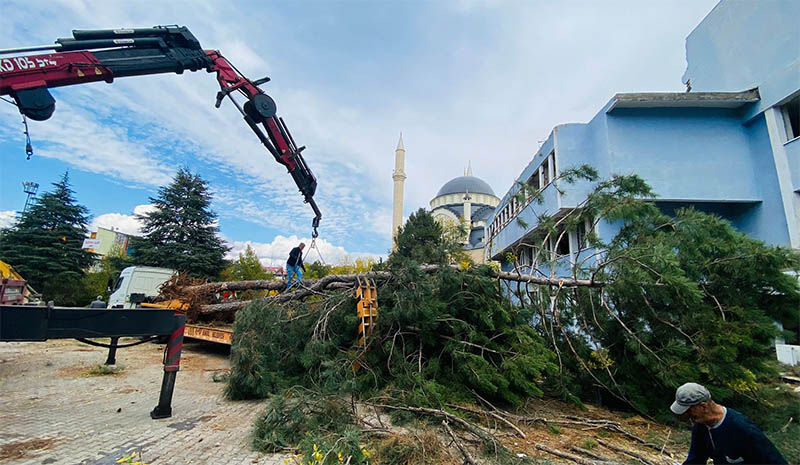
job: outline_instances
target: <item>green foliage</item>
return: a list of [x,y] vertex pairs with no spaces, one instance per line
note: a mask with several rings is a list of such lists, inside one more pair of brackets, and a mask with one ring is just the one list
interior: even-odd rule
[[522,397],[542,394],[536,382],[555,369],[553,354],[528,323],[533,315],[510,305],[503,297],[489,267],[484,266],[460,271],[445,266],[432,274],[426,274],[414,267],[394,268],[395,280],[382,287],[380,305],[383,310],[378,325],[381,337],[366,355],[370,365],[384,377],[396,380],[392,387],[398,390],[397,396],[408,405],[440,406],[459,398],[470,398],[472,389],[484,397],[514,404]]
[[[286,307],[255,302],[237,314],[234,342],[231,353],[232,373],[227,395],[236,398],[265,397],[293,384],[299,383],[329,392],[348,393],[363,396],[381,390],[392,393],[409,405],[441,407],[457,398],[470,398],[472,390],[487,398],[517,404],[522,397],[542,394],[537,382],[554,369],[553,355],[528,323],[532,317],[504,301],[488,266],[460,271],[445,267],[429,276],[414,266],[396,270],[396,280],[382,287],[379,297],[380,316],[368,350],[363,355],[357,346],[357,319],[352,298],[346,295],[332,300]],[[363,368],[354,374],[352,366],[357,359]]]
[[442,225],[434,219],[432,215],[421,207],[417,212],[411,214],[405,224],[399,228],[395,240],[396,248],[389,258],[390,265],[400,263],[413,262],[419,264],[442,264],[451,262],[451,258],[461,252],[461,247],[459,243],[444,235],[444,231]]
[[[771,342],[778,332],[772,320],[782,321],[787,326],[796,321],[800,298],[796,277],[784,272],[798,269],[800,260],[794,252],[752,240],[718,217],[688,209],[678,210],[673,218],[663,215],[649,199],[654,196],[648,185],[636,176],[616,176],[598,183],[584,203],[555,217],[539,216],[537,229],[525,236],[531,247],[538,243],[536,269],[547,275],[541,264],[555,268],[559,262],[547,254],[547,242],[586,225],[585,246],[595,247],[594,260],[576,263],[573,277],[604,283],[601,287],[522,286],[514,293],[517,305],[510,305],[488,266],[458,270],[444,266],[431,273],[422,272],[417,263],[447,263],[454,255],[439,225],[423,210],[416,212],[398,235],[397,248],[383,268],[393,276],[379,291],[380,318],[365,351],[355,345],[357,320],[347,296],[281,308],[248,307],[249,314],[236,321],[256,339],[262,336],[267,344],[235,348],[231,358],[237,360],[232,380],[242,371],[236,392],[243,397],[263,397],[297,383],[333,395],[351,395],[358,399],[378,395],[387,403],[445,409],[451,404],[473,399],[475,394],[500,404],[517,404],[526,397],[551,392],[577,401],[599,389],[618,405],[627,405],[646,415],[672,417],[667,408],[677,386],[691,380],[708,386],[716,400],[749,413],[746,406],[774,406],[761,420],[768,435],[785,445],[798,431],[787,415],[800,415],[796,408],[782,407],[791,399],[771,400],[762,387],[776,377]],[[614,222],[620,233],[606,245],[591,231],[599,218]],[[576,178],[597,179],[592,170],[578,169],[570,174]],[[797,458],[793,445],[780,447],[790,457]],[[522,251],[511,251],[506,258],[515,264]],[[393,414],[396,421],[414,418],[407,412]],[[360,370],[351,369],[357,360]]]
[[320,279],[330,274],[331,274],[332,267],[331,265],[323,264],[318,261],[309,264],[305,264],[306,270],[303,274],[304,278],[309,280],[313,280]]
[[277,452],[296,447],[301,451],[295,458],[296,463],[312,463],[316,465],[331,465],[341,463],[348,458],[350,464],[362,464],[367,463],[369,453],[364,454],[360,445],[359,430],[354,424],[353,412],[351,406],[340,398],[333,396],[323,396],[300,389],[292,389],[283,394],[274,396],[270,400],[265,411],[256,418],[253,433],[253,445],[256,450],[268,452]]
[[547,425],[547,429],[550,434],[555,435],[559,435],[563,432],[559,426],[549,423]]
[[234,337],[230,352],[231,375],[226,388],[226,395],[232,399],[265,398],[271,394],[279,392],[298,382],[304,371],[300,358],[310,332],[311,318],[298,318],[284,324],[286,320],[301,314],[310,316],[308,310],[302,306],[288,311],[279,305],[270,305],[257,300],[238,312],[234,325]]
[[[776,374],[769,361],[773,357],[772,342],[777,333],[772,321],[795,317],[800,300],[796,280],[782,271],[797,268],[797,258],[790,250],[769,247],[738,232],[718,217],[687,209],[677,211],[675,218],[668,218],[653,208],[629,219],[608,249],[607,266],[598,273],[598,278],[610,282],[604,292],[605,303],[596,308],[585,297],[575,301],[585,312],[595,310],[596,318],[588,319],[587,326],[592,335],[608,352],[608,357],[614,364],[621,395],[644,411],[655,412],[663,410],[661,399],[670,397],[676,387],[689,380],[707,385],[716,399],[724,402],[752,392],[758,382],[774,378]],[[597,375],[611,383],[606,374]]]
[[797,439],[800,435],[800,424],[798,420],[800,416],[800,402],[797,394],[788,386],[780,382],[775,382],[767,384],[763,384],[753,393],[758,402],[748,400],[739,403],[734,407],[754,421],[766,434],[786,459],[789,464],[800,463],[800,443]]
[[86,376],[101,376],[116,375],[121,373],[126,369],[120,366],[98,365],[94,365],[87,371]]
[[[363,399],[378,395],[402,405],[423,406],[448,409],[447,404],[475,398],[473,392],[498,403],[517,403],[524,397],[542,394],[539,385],[547,374],[555,372],[554,356],[528,323],[530,316],[509,305],[502,297],[488,266],[460,271],[446,267],[429,276],[416,267],[407,267],[396,271],[395,280],[381,288],[379,295],[380,314],[366,353],[357,346],[357,319],[352,297],[344,295],[305,304],[282,306],[255,302],[237,314],[231,356],[232,373],[226,391],[231,398],[271,397],[273,403],[255,425],[254,440],[257,447],[267,450],[299,446],[308,457],[314,444],[324,451],[337,450],[345,444],[356,445],[356,439],[346,439],[348,430],[356,431],[347,402],[341,411],[330,414],[329,401],[347,396]],[[318,392],[295,400],[297,387],[284,394],[287,387],[301,385]],[[398,454],[391,463],[404,463]],[[354,372],[353,365],[357,360],[361,368]]]
[[597,441],[593,438],[586,438],[582,441],[581,446],[583,448],[589,450],[593,449],[598,446],[598,445]]
[[259,451],[274,452],[293,447],[303,440],[307,434],[322,431],[334,431],[339,430],[340,425],[345,424],[352,413],[345,404],[333,397],[311,395],[303,390],[289,391],[283,395],[276,395],[271,398],[264,413],[256,419],[254,435],[254,447]]
[[[265,270],[262,266],[258,257],[248,243],[244,252],[240,252],[237,260],[232,263],[221,273],[220,277],[221,281],[273,280],[274,274]],[[266,291],[258,291],[250,290],[236,293],[238,298],[244,300],[249,300],[266,295]]]
[[134,265],[125,255],[120,245],[116,245],[98,262],[96,266],[86,272],[82,283],[83,293],[88,299],[93,299],[101,295],[106,302],[111,293],[108,289],[109,280],[114,281],[125,267]]
[[76,307],[87,306],[98,294],[93,295],[85,286],[86,275],[82,273],[72,272],[62,272],[49,279],[42,288],[42,301],[53,301],[56,305],[63,306],[71,306]]
[[216,214],[210,209],[211,195],[208,190],[208,182],[184,168],[177,172],[171,184],[160,188],[158,197],[149,199],[157,207],[155,211],[136,217],[144,223],[142,230],[145,237],[132,241],[133,258],[138,264],[175,269],[196,277],[216,278],[225,267],[224,255],[228,249],[217,234],[218,229],[215,224]]
[[[720,402],[742,402],[761,383],[774,378],[772,340],[778,334],[771,320],[781,321],[791,328],[796,322],[800,298],[796,278],[783,272],[798,269],[798,255],[787,249],[769,247],[738,232],[719,217],[688,209],[678,210],[674,218],[665,215],[649,200],[656,196],[642,179],[634,175],[616,175],[596,183],[588,197],[573,209],[565,209],[556,216],[539,215],[535,229],[527,233],[523,245],[507,254],[506,262],[517,265],[519,256],[534,256],[531,268],[518,267],[521,272],[543,275],[561,274],[569,267],[566,260],[551,256],[551,244],[573,232],[584,228],[581,249],[594,248],[581,255],[571,270],[574,277],[608,283],[601,289],[583,287],[569,290],[545,286],[518,286],[514,293],[520,303],[535,310],[534,327],[559,355],[559,376],[549,379],[548,388],[564,397],[585,396],[598,385],[619,404],[626,404],[645,414],[670,416],[662,401],[673,396],[675,387],[689,381],[706,384]],[[599,219],[621,229],[609,244],[603,243],[592,230]],[[567,183],[580,179],[597,182],[595,171],[580,167],[560,176]],[[541,194],[521,185],[518,195],[521,202],[538,200]]]
[[330,274],[354,274],[365,273],[371,271],[376,262],[371,258],[359,258],[353,259],[346,255],[340,262],[330,268]]
[[221,277],[222,281],[268,280],[273,279],[273,274],[265,270],[262,266],[258,257],[248,243],[244,252],[240,252],[237,260],[235,261],[222,272]]
[[[549,387],[564,396],[587,395],[593,386],[601,386],[618,401],[646,414],[668,416],[662,401],[673,396],[675,387],[689,381],[706,384],[718,400],[736,403],[750,395],[760,382],[774,379],[772,340],[778,334],[771,320],[793,323],[800,301],[796,278],[783,272],[798,269],[798,255],[787,249],[769,247],[738,232],[721,218],[688,209],[678,210],[674,218],[663,215],[653,203],[643,200],[655,196],[641,177],[619,175],[597,183],[592,193],[577,208],[563,212],[557,217],[540,216],[538,227],[526,237],[527,245],[537,251],[535,268],[545,275],[559,265],[546,253],[548,240],[598,218],[622,227],[616,237],[606,245],[588,230],[586,243],[602,253],[585,263],[579,261],[572,270],[576,278],[591,278],[608,284],[600,290],[584,287],[569,291],[547,287],[523,287],[516,297],[536,311],[535,327],[560,355],[560,376],[550,380]],[[508,257],[515,264],[518,252]]]
[[84,295],[80,288],[84,272],[95,260],[94,254],[82,249],[82,244],[87,234],[88,210],[84,206],[77,204],[69,184],[68,174],[66,172],[60,181],[53,184],[55,190],[42,194],[16,224],[10,228],[0,231],[0,258],[14,267],[27,281],[33,287],[43,294],[43,300],[54,300],[56,304],[65,306],[84,305]]

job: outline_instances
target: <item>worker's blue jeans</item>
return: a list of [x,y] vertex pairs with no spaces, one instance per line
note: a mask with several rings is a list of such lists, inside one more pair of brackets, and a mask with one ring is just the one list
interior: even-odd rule
[[294,284],[296,288],[302,280],[302,270],[300,266],[287,265],[286,267],[287,271],[287,290],[292,288],[293,285],[292,280],[296,275],[296,281]]

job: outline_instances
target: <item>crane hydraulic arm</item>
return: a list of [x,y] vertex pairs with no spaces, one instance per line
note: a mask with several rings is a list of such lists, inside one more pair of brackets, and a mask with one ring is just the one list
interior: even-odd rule
[[[304,198],[314,211],[312,236],[316,238],[321,214],[313,198],[317,187],[317,180],[307,165],[301,153],[305,148],[296,145],[282,118],[276,116],[276,103],[258,86],[269,81],[267,77],[253,81],[245,77],[216,50],[202,50],[199,42],[185,26],[157,26],[152,28],[137,28],[90,30],[73,30],[73,38],[58,38],[53,45],[49,45],[0,50],[0,95],[11,95],[23,115],[34,120],[41,121],[48,119],[55,110],[55,100],[49,92],[49,88],[101,81],[111,83],[115,78],[153,74],[205,70],[216,75],[220,88],[214,105],[218,108],[225,97],[230,98],[248,125],[277,161],[286,167]],[[24,53],[51,49],[54,53],[28,56]],[[237,92],[247,100],[242,106],[232,96]]]

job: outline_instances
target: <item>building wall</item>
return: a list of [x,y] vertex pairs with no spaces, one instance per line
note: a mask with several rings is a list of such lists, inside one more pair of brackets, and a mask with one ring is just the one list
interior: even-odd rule
[[[693,91],[738,91],[755,87],[763,87],[765,83],[777,83],[784,80],[789,75],[800,76],[798,57],[800,49],[800,4],[797,0],[722,0],[687,37],[686,44],[687,68],[683,76],[683,82],[690,80]],[[762,94],[763,103],[768,106],[774,105],[776,101]],[[788,85],[796,90],[799,79]]]
[[111,252],[115,245],[119,244],[119,246],[123,255],[127,252],[127,247],[130,236],[120,232],[99,227],[97,232],[91,232],[91,239],[100,239],[100,244],[98,247],[86,250],[93,252],[102,256],[106,256]]
[[470,258],[475,264],[481,265],[486,263],[485,258],[485,248],[478,248],[476,249],[469,249],[464,251]]
[[[664,199],[750,201],[759,199],[753,163],[748,148],[747,135],[742,129],[742,123],[734,110],[709,108],[660,108],[632,109],[626,108],[616,110],[608,115],[609,163],[615,173],[637,174],[646,180],[658,197]],[[608,176],[611,172],[600,173],[602,178]]]
[[781,203],[781,194],[778,182],[778,172],[774,162],[771,146],[764,116],[762,114],[743,127],[748,136],[748,146],[754,161],[754,171],[758,180],[757,186],[761,197],[764,201],[753,210],[752,215],[746,215],[738,219],[734,224],[742,232],[773,245],[790,246],[788,227]]
[[[542,163],[546,154],[555,153],[557,175],[564,169],[586,164],[596,168],[601,179],[606,179],[615,174],[637,174],[651,186],[659,201],[675,203],[672,209],[696,203],[699,209],[722,215],[753,236],[775,245],[787,245],[786,222],[782,228],[775,228],[775,218],[781,215],[780,192],[777,188],[777,173],[763,116],[746,125],[741,120],[742,110],[722,108],[619,108],[607,113],[612,100],[589,124],[570,124],[557,127],[518,178],[518,182],[526,181]],[[524,206],[517,215],[528,227],[521,225],[513,217],[504,221],[505,226],[494,236],[490,253],[496,253],[517,241],[536,225],[536,218],[542,214],[553,215],[562,209],[578,207],[594,187],[594,183],[582,180],[572,184],[557,180],[558,188],[552,184],[543,188],[541,202]],[[515,185],[504,197],[495,213],[502,214],[511,197],[517,190]],[[619,228],[606,224],[601,230],[601,238],[610,240]]]

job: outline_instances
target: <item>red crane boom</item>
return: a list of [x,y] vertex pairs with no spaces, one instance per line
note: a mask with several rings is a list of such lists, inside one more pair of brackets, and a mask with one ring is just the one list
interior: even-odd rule
[[[314,211],[312,238],[318,237],[317,229],[322,216],[313,198],[317,188],[317,180],[307,165],[301,153],[306,147],[297,147],[282,118],[277,116],[275,101],[258,86],[270,80],[266,78],[253,81],[245,77],[216,50],[203,50],[199,42],[185,26],[158,26],[151,28],[84,30],[73,30],[73,38],[59,38],[51,45],[0,50],[0,56],[42,50],[52,50],[56,52],[39,55],[21,55],[0,59],[0,95],[11,95],[22,114],[37,121],[47,120],[55,111],[55,100],[49,92],[49,88],[101,81],[111,82],[118,77],[205,70],[216,75],[221,90],[217,93],[216,107],[220,106],[222,99],[229,97],[258,138],[278,162],[286,167],[304,198]],[[236,91],[247,99],[241,107],[232,95]]]

